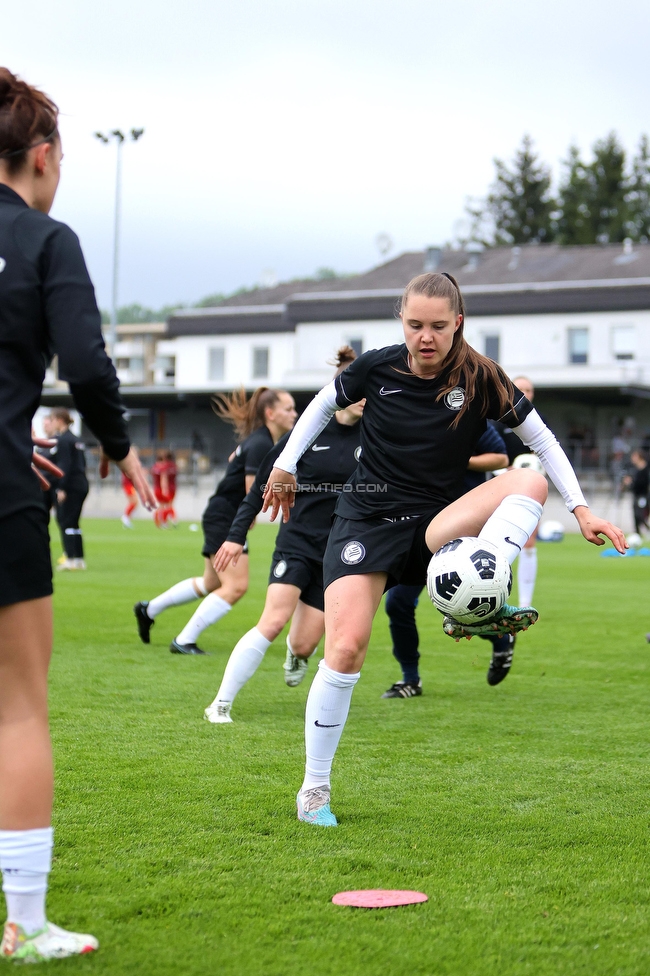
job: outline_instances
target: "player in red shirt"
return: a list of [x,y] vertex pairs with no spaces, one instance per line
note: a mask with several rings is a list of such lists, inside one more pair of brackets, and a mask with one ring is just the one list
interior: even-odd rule
[[159,451],[155,462],[151,469],[151,473],[154,484],[154,494],[160,506],[154,514],[156,525],[160,528],[169,521],[176,525],[176,516],[173,504],[176,492],[176,484],[177,468],[172,451]]

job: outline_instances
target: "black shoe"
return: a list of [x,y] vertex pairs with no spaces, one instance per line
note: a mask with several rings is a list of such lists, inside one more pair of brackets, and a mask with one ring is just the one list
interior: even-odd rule
[[148,601],[140,601],[133,606],[133,611],[136,617],[139,635],[142,642],[146,644],[150,644],[150,630],[155,621],[148,616],[146,609],[148,606]]
[[511,667],[512,663],[516,639],[514,635],[506,635],[505,637],[494,639],[493,650],[492,656],[487,676],[487,681],[489,685],[494,686],[503,681],[507,676]]
[[179,643],[175,638],[170,645],[170,653],[189,655],[202,655],[209,656],[208,653],[199,648],[196,644],[192,643],[183,645]]
[[385,699],[400,698],[409,698],[423,695],[421,681],[417,683],[400,681],[393,684],[381,697]]

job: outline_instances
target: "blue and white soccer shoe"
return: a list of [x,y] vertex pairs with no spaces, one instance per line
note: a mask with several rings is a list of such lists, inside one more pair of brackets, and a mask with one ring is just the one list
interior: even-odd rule
[[336,818],[330,809],[330,787],[325,785],[320,787],[300,791],[297,795],[297,819],[303,822],[320,826],[330,827],[339,825]]

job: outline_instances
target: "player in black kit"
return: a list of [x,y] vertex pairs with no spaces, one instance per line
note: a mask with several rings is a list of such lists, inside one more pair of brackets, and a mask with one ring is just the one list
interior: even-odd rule
[[238,565],[228,567],[218,576],[212,565],[215,554],[225,539],[238,507],[252,484],[260,464],[278,439],[292,428],[297,416],[294,401],[289,393],[260,386],[248,400],[243,390],[230,395],[215,397],[215,406],[217,414],[235,426],[240,442],[231,456],[224,476],[209,500],[202,519],[204,569],[203,576],[183,580],[150,601],[140,601],[134,608],[140,638],[145,643],[150,643],[150,630],[157,615],[167,608],[204,598],[192,617],[170,645],[170,651],[177,654],[200,655],[205,653],[196,643],[200,634],[230,611],[235,603],[245,595],[248,587],[248,558],[239,561]]
[[59,563],[58,570],[81,570],[86,568],[84,558],[83,541],[79,521],[83,505],[88,493],[88,481],[86,475],[85,444],[70,431],[73,420],[69,412],[64,408],[54,408],[43,421],[43,427],[47,436],[56,438],[56,443],[48,453],[49,458],[59,466],[63,472],[63,477],[57,480],[53,485],[52,497],[60,530],[65,559]]
[[62,152],[57,126],[58,108],[46,95],[0,67],[0,864],[8,915],[0,948],[0,957],[19,962],[35,963],[89,952],[97,948],[96,938],[64,931],[46,920],[45,901],[52,851],[53,766],[48,725],[47,678],[52,642],[52,577],[48,531],[48,513],[32,470],[31,424],[40,399],[46,365],[58,354],[59,376],[68,382],[74,402],[105,451],[100,471],[107,473],[106,455],[114,459],[133,482],[145,506],[155,508],[155,500],[129,442],[115,370],[104,349],[99,312],[78,239],[69,227],[48,217],[59,181]]
[[[265,607],[259,622],[239,640],[229,659],[217,696],[204,713],[206,719],[214,724],[231,723],[230,710],[236,695],[255,672],[270,645],[290,619],[292,623],[287,640],[287,653],[284,667],[286,684],[296,687],[305,676],[308,659],[317,647],[324,630],[324,609],[322,563],[337,498],[356,465],[360,450],[359,422],[363,411],[363,401],[336,413],[297,465],[298,491],[292,519],[280,526],[272,559]],[[266,480],[289,435],[279,441],[265,459],[250,491],[241,505],[224,543],[215,558],[215,568],[218,573],[242,554],[249,526],[262,508]],[[337,353],[338,373],[355,359],[355,352],[345,345]]]
[[[507,422],[540,457],[588,540],[602,545],[601,532],[622,552],[626,546],[621,530],[590,513],[566,455],[527,399],[516,389],[498,365],[473,350],[463,337],[464,307],[458,286],[451,276],[437,273],[420,275],[407,285],[400,305],[405,344],[365,353],[314,398],[302,415],[270,475],[264,503],[289,519],[297,462],[336,411],[365,397],[361,459],[338,503],[324,561],[325,611],[325,657],[311,686],[306,711],[306,774],[297,801],[299,820],[324,826],[337,825],[329,805],[331,767],[368,645],[373,619],[385,588],[395,583],[423,584],[431,553],[458,536],[478,536],[497,546],[512,563],[537,524],[547,495],[546,478],[530,470],[513,470],[458,497],[469,458],[488,418]],[[446,617],[444,631],[455,638],[485,633],[513,633],[530,625],[538,618],[535,609],[505,607],[485,624],[468,626]]]

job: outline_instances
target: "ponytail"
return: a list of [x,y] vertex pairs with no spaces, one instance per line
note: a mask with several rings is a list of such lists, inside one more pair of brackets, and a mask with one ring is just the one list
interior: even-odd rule
[[357,358],[357,354],[351,346],[347,345],[342,345],[337,351],[333,360],[328,362],[333,365],[337,368],[334,375],[334,379],[341,373]]
[[234,426],[238,438],[240,442],[265,424],[265,409],[275,406],[279,399],[279,392],[267,387],[260,387],[248,398],[243,387],[230,394],[220,394],[212,397],[212,408],[217,415]]
[[0,161],[5,164],[10,174],[18,172],[25,163],[28,151],[36,145],[47,142],[52,143],[58,138],[58,107],[50,98],[38,89],[21,80],[5,67],[0,67]]

